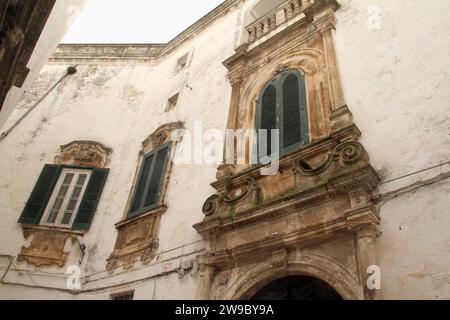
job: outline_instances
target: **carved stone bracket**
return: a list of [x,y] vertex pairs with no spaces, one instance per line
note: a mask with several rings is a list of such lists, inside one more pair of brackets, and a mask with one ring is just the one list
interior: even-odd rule
[[109,160],[112,150],[97,142],[89,141],[75,141],[60,147],[61,150],[59,155],[55,158],[55,163],[61,165],[70,165],[86,167],[97,167],[102,168],[106,166]]
[[159,241],[157,237],[161,215],[167,210],[167,206],[161,206],[139,217],[121,222],[116,225],[118,234],[114,250],[107,260],[106,270],[112,273],[120,266],[126,269],[131,269],[138,260],[144,265],[148,265],[154,257],[159,245]]
[[56,266],[62,268],[64,267],[68,259],[69,253],[64,251],[65,246],[68,239],[74,239],[78,236],[84,233],[67,229],[31,225],[29,226],[23,226],[24,237],[27,238],[34,236],[29,247],[23,246],[17,259],[18,263],[24,261],[36,267],[45,267]]

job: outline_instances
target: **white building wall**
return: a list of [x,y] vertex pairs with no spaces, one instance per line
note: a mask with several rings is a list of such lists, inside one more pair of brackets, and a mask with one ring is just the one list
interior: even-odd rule
[[[14,131],[0,143],[0,217],[0,254],[16,256],[24,242],[18,218],[44,164],[52,163],[59,150],[59,146],[75,140],[91,140],[100,142],[113,149],[110,166],[111,172],[91,228],[85,236],[87,251],[82,267],[86,293],[72,297],[67,292],[0,284],[0,298],[107,299],[111,293],[135,289],[135,299],[191,299],[195,297],[196,275],[188,275],[180,280],[176,271],[182,261],[194,259],[205,247],[192,225],[203,219],[201,207],[213,190],[208,184],[215,180],[216,166],[174,165],[167,196],[168,211],[162,217],[159,254],[148,267],[140,267],[110,276],[105,270],[106,260],[113,250],[117,234],[114,224],[122,220],[135,173],[142,140],[164,123],[184,121],[187,129],[192,132],[196,121],[202,120],[205,128],[225,129],[231,90],[222,61],[231,56],[242,35],[243,12],[236,10],[219,20],[208,29],[184,44],[157,65],[79,65],[77,74],[68,78]],[[389,0],[356,1],[344,0],[337,14],[336,49],[346,100],[363,135],[361,140],[371,157],[371,162],[384,179],[378,192],[382,195],[449,172],[449,119],[450,21],[440,13],[450,10],[449,1]],[[381,198],[382,235],[379,239],[379,257],[384,298],[450,298],[449,214],[449,179],[442,180],[413,192],[404,193],[393,199]],[[12,265],[3,282],[27,284],[34,287],[53,286],[64,289],[65,283],[60,269],[34,270],[23,265]],[[44,67],[39,78],[8,122],[12,122],[63,74],[67,65],[52,64]],[[377,5],[381,13],[380,30],[367,28],[368,7]],[[176,59],[188,52],[192,53],[191,63],[186,71],[173,75]],[[164,112],[168,98],[180,90],[177,108],[169,112]],[[68,264],[76,264],[81,254],[74,243]],[[1,267],[8,267],[8,258],[1,258]],[[13,271],[22,268],[27,269],[32,275]],[[243,9],[252,8],[250,0]]]

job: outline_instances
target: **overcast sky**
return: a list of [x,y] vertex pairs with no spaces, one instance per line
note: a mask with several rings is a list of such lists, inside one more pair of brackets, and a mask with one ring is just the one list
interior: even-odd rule
[[89,0],[89,2],[75,21],[70,30],[62,42],[67,43],[166,43],[224,1],[222,0],[172,0],[168,1],[144,0]]

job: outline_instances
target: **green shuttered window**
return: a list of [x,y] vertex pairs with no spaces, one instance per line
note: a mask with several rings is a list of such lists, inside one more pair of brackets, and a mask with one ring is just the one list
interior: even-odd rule
[[45,165],[39,178],[27,202],[19,221],[22,224],[38,224],[83,230],[88,230],[94,215],[110,169],[90,168],[78,168],[53,165]]
[[258,133],[258,158],[260,161],[268,156],[275,154],[273,142],[274,134],[269,130],[279,129],[279,154],[284,155],[288,154],[310,143],[308,121],[306,89],[304,76],[296,70],[286,70],[278,75],[270,81],[264,89],[258,101],[256,119],[256,128],[267,130],[267,135],[261,135],[261,132]]
[[150,210],[159,204],[161,192],[166,170],[170,148],[167,143],[159,148],[144,156],[144,157],[132,200],[131,206],[128,214],[128,218],[133,218]]

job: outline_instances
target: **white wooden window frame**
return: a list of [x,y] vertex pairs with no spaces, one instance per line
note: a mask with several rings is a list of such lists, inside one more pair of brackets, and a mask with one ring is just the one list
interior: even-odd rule
[[[52,194],[45,210],[43,217],[41,221],[41,225],[62,227],[63,228],[71,228],[83,198],[92,173],[92,170],[74,169],[70,168],[66,168],[62,170]],[[69,204],[72,198],[74,189],[77,185],[77,183],[79,176],[84,174],[87,175],[78,198],[75,206],[72,212],[70,220],[68,224],[63,224],[63,220]],[[69,174],[74,174],[74,176],[65,195],[62,203],[54,223],[48,221],[50,217],[52,210],[57,199],[66,177]]]

